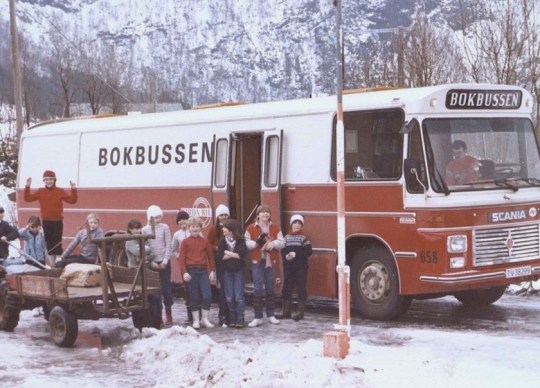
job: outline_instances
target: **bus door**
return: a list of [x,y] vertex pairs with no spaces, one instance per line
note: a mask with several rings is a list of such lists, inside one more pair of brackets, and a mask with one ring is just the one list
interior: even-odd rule
[[[212,209],[222,203],[228,206],[232,217],[240,221],[244,228],[255,220],[257,207],[263,203],[270,206],[274,219],[281,224],[281,175],[282,133],[272,129],[235,132],[227,138],[214,138],[214,152],[212,176]],[[249,266],[247,266],[246,281],[250,282]],[[280,266],[276,271],[280,279],[282,278]]]
[[214,138],[214,152],[212,178],[212,208],[214,209],[220,204],[224,204],[229,207],[231,216],[239,221],[244,227],[254,220],[255,212],[261,201],[261,189],[260,185],[261,179],[263,148],[262,150],[263,131],[241,132],[232,133],[228,138]]
[[[266,132],[264,138],[263,168],[261,184],[261,203],[269,206],[272,213],[272,219],[281,226],[283,235],[286,233],[288,223],[282,212],[281,180],[282,166],[282,147],[283,131],[278,131]],[[281,294],[283,275],[283,265],[280,259],[275,269],[275,293]]]

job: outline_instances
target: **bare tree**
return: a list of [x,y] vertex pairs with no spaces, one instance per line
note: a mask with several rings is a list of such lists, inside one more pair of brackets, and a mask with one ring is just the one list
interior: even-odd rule
[[60,89],[63,109],[62,117],[71,117],[71,105],[73,102],[76,91],[75,86],[75,49],[58,33],[56,29],[50,30],[51,51],[49,59],[49,66],[54,77],[53,81]]
[[[112,91],[104,79],[105,75],[103,70],[104,66],[102,53],[99,45],[89,43],[83,44],[82,55],[79,56],[79,67],[82,71],[82,74],[79,74],[78,84],[82,95],[89,103],[92,115],[98,115],[104,106],[107,100],[111,97]],[[91,57],[83,53],[92,53]]]
[[410,86],[426,86],[450,82],[463,81],[465,72],[460,55],[457,50],[457,46],[453,38],[453,34],[449,31],[448,26],[443,24],[437,25],[432,21],[430,21],[422,9],[418,7],[413,18],[413,23],[407,35],[407,41],[404,54],[405,70],[409,80]]
[[522,6],[525,11],[524,14],[524,29],[526,29],[526,36],[528,36],[528,43],[526,46],[526,61],[525,65],[528,70],[528,78],[527,85],[536,100],[536,130],[537,138],[540,138],[540,21],[536,13],[540,10],[534,8],[539,6],[537,0],[522,0]]
[[488,80],[500,84],[518,84],[522,76],[523,62],[526,52],[526,47],[529,32],[523,28],[524,19],[530,10],[524,9],[522,5],[512,0],[505,0],[484,3],[486,18],[475,23],[471,28],[471,33],[473,41],[473,49],[477,56],[472,55],[468,56],[469,65],[474,64],[472,67],[476,69],[476,81],[480,82]]
[[350,58],[347,64],[347,73],[345,79],[347,88],[389,86],[396,86],[398,81],[397,64],[397,55],[394,47],[393,42],[385,40],[370,40],[365,55],[357,56]]
[[111,91],[107,105],[111,108],[112,113],[117,114],[125,113],[125,102],[130,102],[125,95],[125,90],[127,90],[124,79],[127,79],[127,71],[128,67],[126,63],[118,59],[118,55],[113,46],[108,46],[104,48],[103,55],[103,78]]

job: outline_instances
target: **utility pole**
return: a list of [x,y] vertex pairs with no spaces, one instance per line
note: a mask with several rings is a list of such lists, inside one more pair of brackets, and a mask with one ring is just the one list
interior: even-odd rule
[[401,25],[398,28],[398,38],[397,47],[398,53],[397,57],[398,75],[398,87],[402,88],[405,87],[404,64],[404,50],[403,33],[404,29]]
[[336,9],[336,16],[337,76],[337,110],[336,133],[336,153],[337,207],[337,243],[338,263],[336,270],[338,274],[339,324],[334,326],[338,331],[323,334],[323,355],[338,358],[344,358],[349,354],[350,332],[350,268],[346,265],[345,248],[345,182],[344,159],[345,155],[344,148],[344,121],[342,97],[343,93],[343,76],[344,72],[343,41],[342,8],[341,0],[331,0]]
[[9,0],[10,12],[10,25],[12,40],[12,66],[13,80],[14,94],[16,113],[17,142],[19,145],[23,129],[22,104],[22,84],[20,67],[19,56],[18,38],[16,24],[16,7],[15,0]]

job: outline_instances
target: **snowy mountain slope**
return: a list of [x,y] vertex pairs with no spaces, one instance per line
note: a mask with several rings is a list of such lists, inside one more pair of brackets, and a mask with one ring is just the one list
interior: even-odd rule
[[[192,104],[231,100],[257,101],[300,97],[319,92],[333,92],[335,88],[335,7],[327,0],[186,0],[17,0],[17,6],[20,32],[40,46],[44,54],[51,49],[47,41],[53,30],[61,34],[67,45],[77,45],[83,41],[92,48],[80,50],[92,57],[104,46],[114,47],[118,55],[130,70],[128,77],[140,77],[145,69],[153,69],[169,91],[174,89],[177,98],[185,99]],[[347,42],[347,57],[351,59],[367,54],[362,45],[367,30],[410,25],[410,16],[417,4],[423,4],[427,12],[448,16],[456,12],[455,1],[415,0],[356,0],[343,2],[343,14],[345,38]],[[0,2],[0,18],[8,19],[8,1]]]

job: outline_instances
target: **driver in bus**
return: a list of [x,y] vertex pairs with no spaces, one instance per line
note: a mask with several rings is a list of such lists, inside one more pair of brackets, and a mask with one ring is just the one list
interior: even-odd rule
[[465,142],[461,140],[455,140],[452,144],[453,159],[448,164],[446,170],[446,181],[447,185],[461,185],[471,183],[478,180],[479,164],[476,158],[467,154],[467,146]]

